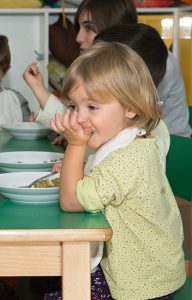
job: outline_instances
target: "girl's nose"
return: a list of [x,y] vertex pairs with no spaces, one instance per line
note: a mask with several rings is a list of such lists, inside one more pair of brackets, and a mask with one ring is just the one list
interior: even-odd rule
[[80,124],[87,123],[88,119],[88,115],[86,111],[79,109],[78,111],[77,118],[77,122]]

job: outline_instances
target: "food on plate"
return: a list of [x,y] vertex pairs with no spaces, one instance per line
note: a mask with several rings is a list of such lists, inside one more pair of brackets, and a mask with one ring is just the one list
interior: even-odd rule
[[54,163],[58,162],[62,162],[63,161],[63,157],[60,158],[52,159],[49,161],[43,161],[43,163],[49,163],[52,162],[50,163],[54,162]]
[[32,186],[35,188],[52,188],[59,187],[60,178],[59,180],[59,178],[56,178],[52,179],[48,179],[39,181]]

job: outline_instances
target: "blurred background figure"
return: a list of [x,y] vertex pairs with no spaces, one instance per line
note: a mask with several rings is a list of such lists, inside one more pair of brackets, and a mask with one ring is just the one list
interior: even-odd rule
[[29,106],[27,100],[17,91],[10,88],[3,88],[3,84],[2,83],[3,79],[6,75],[11,66],[11,55],[8,42],[8,38],[4,35],[0,35],[0,124],[25,121],[32,121],[34,118],[33,113],[30,112]]

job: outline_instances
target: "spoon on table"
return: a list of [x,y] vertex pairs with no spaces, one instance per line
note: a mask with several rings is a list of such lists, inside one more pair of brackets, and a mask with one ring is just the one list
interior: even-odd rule
[[24,186],[20,186],[17,188],[30,188],[36,183],[44,179],[44,180],[49,178],[55,175],[55,173],[50,173],[48,174],[43,176],[33,181],[28,185]]

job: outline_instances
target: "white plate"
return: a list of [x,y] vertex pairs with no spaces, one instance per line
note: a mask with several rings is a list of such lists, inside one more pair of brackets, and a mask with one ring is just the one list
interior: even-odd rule
[[47,137],[52,131],[52,130],[37,122],[15,122],[17,123],[7,124],[2,124],[1,127],[7,132],[11,135],[16,138],[28,140],[31,140],[43,138]]
[[[14,172],[16,173],[10,173],[0,174],[0,194],[1,194],[5,197],[13,201],[25,203],[47,203],[54,202],[58,201],[59,193],[59,189],[58,187],[52,188],[19,188],[19,186],[21,186],[26,185],[30,183],[34,180],[39,178],[49,173],[45,172],[18,172],[20,173]],[[58,172],[55,176],[55,178],[59,176]]]
[[28,172],[32,171],[39,172],[46,172],[51,171],[53,164],[62,160],[63,156],[63,153],[50,152],[46,152],[40,151],[39,152],[33,151],[19,151],[17,152],[4,152],[0,153],[0,170],[4,172]]

